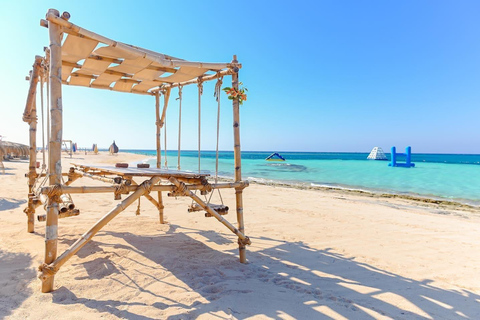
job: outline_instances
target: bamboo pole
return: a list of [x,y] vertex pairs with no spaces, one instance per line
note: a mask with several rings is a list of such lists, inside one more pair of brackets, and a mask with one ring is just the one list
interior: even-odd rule
[[[161,127],[164,125],[160,117],[160,93],[158,90],[155,94],[156,104],[156,132],[157,154],[157,162],[156,164],[157,168],[161,168],[161,144],[160,140],[161,136]],[[159,219],[161,224],[165,223],[164,222],[164,208],[162,196],[162,193],[159,189],[158,194],[158,201]],[[165,96],[165,102],[168,103],[168,99]],[[164,105],[164,111],[165,111],[167,104]],[[170,91],[167,92],[170,94]]]
[[151,187],[159,181],[161,177],[154,177],[142,183],[135,192],[128,196],[115,207],[112,209],[87,231],[73,244],[55,260],[40,266],[41,273],[39,277],[44,282],[53,277],[60,267],[64,264],[74,255],[87,243],[92,239],[95,234],[114,218],[143,195],[151,191]]
[[166,113],[168,106],[169,100],[171,89],[172,88],[167,88],[164,93],[164,106],[162,111],[162,115],[160,121],[162,127],[165,122],[166,117]]
[[161,134],[161,130],[162,124],[160,120],[160,92],[157,91],[155,95],[155,99],[156,117],[156,142],[157,160],[156,164],[157,168],[161,168],[161,140],[160,142]]
[[91,179],[100,181],[113,184],[115,183],[115,180],[113,178],[109,178],[95,175],[88,173],[82,171],[77,169],[74,169],[74,173],[79,176],[82,177],[86,177]]
[[160,191],[158,191],[158,200],[159,208],[158,206],[159,214],[159,218],[160,224],[165,224],[164,215],[164,208],[162,192]]
[[[59,213],[58,218],[61,219],[74,216],[78,216],[80,213],[81,212],[77,209],[74,209],[63,213]],[[37,220],[40,222],[46,221],[46,216],[45,214],[43,215],[39,215],[37,216]]]
[[[58,187],[59,193],[64,194],[76,194],[99,193],[104,193],[115,192],[118,188],[115,186],[68,186],[62,185]],[[210,185],[212,189],[225,189],[229,188],[242,189],[248,186],[249,183],[246,179],[245,181],[241,181],[229,183],[224,183],[212,184]],[[173,185],[152,185],[152,191],[173,192],[177,188]],[[185,187],[189,190],[203,190],[206,188],[205,185],[197,184],[195,185],[188,185]],[[139,186],[131,185],[123,187],[125,192],[133,192],[137,190]],[[39,194],[48,194],[53,188],[48,186],[40,188]]]
[[[202,82],[214,80],[224,76],[233,74],[234,73],[233,69],[226,69],[228,70],[223,70],[214,74],[210,75],[202,76]],[[181,86],[198,83],[198,78],[178,83],[167,83],[163,84],[159,90]],[[241,68],[241,64],[239,64],[234,67]],[[152,91],[156,93],[156,90]]]
[[[232,99],[233,109],[233,118],[234,140],[234,155],[235,177],[235,181],[238,182],[242,180],[241,175],[241,163],[240,124],[239,101],[238,99]],[[236,194],[236,213],[238,226],[238,230],[242,233],[245,233],[243,214],[243,189],[236,189],[235,196]],[[246,263],[246,252],[245,245],[239,240],[239,258],[241,263]],[[238,90],[239,85],[238,74],[238,68],[236,72],[232,74],[232,87]],[[238,63],[236,55],[233,56],[232,64]]]
[[35,101],[36,93],[35,91],[33,100],[32,107],[29,114],[30,121],[29,138],[30,146],[29,153],[30,161],[29,159],[28,188],[28,203],[26,211],[27,217],[27,230],[30,234],[34,232],[34,224],[35,206],[33,205],[34,191],[34,187],[37,176],[36,165],[36,138],[37,124],[36,103]]
[[236,234],[243,244],[250,244],[250,239],[242,232],[236,228],[218,213],[209,206],[200,198],[192,192],[183,184],[173,177],[170,177],[169,180],[171,182],[179,189],[183,191],[186,195],[190,197],[202,207],[206,211],[212,216],[213,216],[235,234]]
[[62,27],[65,32],[70,33],[78,34],[93,40],[101,42],[108,45],[122,50],[136,57],[142,57],[157,62],[163,66],[172,68],[184,66],[211,69],[223,69],[229,67],[231,63],[212,63],[192,62],[183,60],[171,59],[172,57],[141,48],[115,41],[80,27],[61,18],[54,14],[49,12],[45,18],[50,22],[49,25],[55,24]]
[[[50,53],[50,70],[49,74],[50,90],[50,112],[51,122],[49,148],[49,170],[50,174],[49,181],[49,185],[60,185],[62,176],[61,157],[62,129],[62,113],[61,70],[61,51],[62,31],[61,27],[53,23],[49,23]],[[45,244],[45,264],[49,264],[56,260],[57,252],[59,197],[49,197],[46,221]],[[49,292],[53,290],[54,284],[54,275],[42,279],[42,292]],[[60,13],[54,9],[49,9],[47,15],[58,17]]]
[[68,211],[75,209],[75,205],[70,197],[66,194],[62,194],[61,196],[60,194],[60,198],[62,202],[61,207],[64,207],[68,210],[63,211],[61,210],[62,213]]
[[[79,84],[73,84],[67,81],[62,81],[62,84],[72,86],[77,86],[93,88],[98,89],[102,89],[112,91],[124,92],[126,91],[115,90],[113,87],[100,85],[91,84],[87,86]],[[150,96],[154,94],[150,92],[145,92],[139,91],[131,90],[126,92],[142,95],[148,95]]]
[[29,92],[28,92],[26,104],[23,116],[23,121],[27,122],[31,121],[29,119],[31,112],[31,111],[34,106],[34,104],[36,96],[37,86],[39,79],[39,72],[43,58],[40,56],[35,56],[35,61],[33,66],[32,73],[30,77],[30,81]]

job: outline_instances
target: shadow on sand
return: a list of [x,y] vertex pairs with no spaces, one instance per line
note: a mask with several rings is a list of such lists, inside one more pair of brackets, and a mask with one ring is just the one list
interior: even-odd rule
[[18,308],[32,293],[31,289],[28,286],[32,279],[36,277],[36,271],[30,267],[32,258],[28,255],[23,253],[13,253],[0,250],[0,318],[3,319],[12,313],[12,311]]
[[[105,258],[99,258],[79,264],[86,270],[88,277],[79,277],[75,279],[109,279],[121,284],[120,290],[130,290],[132,296],[146,295],[151,296],[145,301],[157,301],[146,305],[141,299],[89,299],[78,297],[64,286],[53,293],[53,302],[61,304],[82,304],[89,308],[130,319],[150,319],[145,314],[157,313],[153,318],[184,319],[195,318],[203,314],[218,318],[218,313],[222,311],[230,317],[245,318],[257,315],[264,317],[279,318],[288,316],[304,319],[318,319],[345,318],[368,319],[384,316],[403,319],[480,319],[479,295],[465,290],[458,291],[446,290],[430,285],[431,280],[416,281],[345,257],[328,249],[317,250],[301,242],[289,242],[261,237],[252,239],[253,243],[262,244],[266,249],[247,253],[249,264],[238,264],[236,250],[218,251],[193,238],[204,237],[205,241],[223,245],[234,241],[234,236],[180,227],[171,224],[169,232],[153,236],[142,236],[129,233],[101,232],[77,254],[81,257],[87,257],[90,253],[108,251]],[[142,256],[152,263],[146,264],[115,253],[129,250]],[[187,300],[177,301],[167,292],[182,293],[194,293],[198,298]],[[158,270],[170,271],[182,286],[166,281],[158,274]],[[179,307],[188,312],[166,317],[163,311],[173,307]],[[119,237],[124,244],[109,244],[101,242],[103,236]],[[63,241],[70,244],[76,239],[70,234]],[[120,265],[127,262],[134,265],[126,269]]]
[[12,210],[17,208],[26,203],[27,202],[25,199],[21,199],[7,198],[0,197],[0,211]]

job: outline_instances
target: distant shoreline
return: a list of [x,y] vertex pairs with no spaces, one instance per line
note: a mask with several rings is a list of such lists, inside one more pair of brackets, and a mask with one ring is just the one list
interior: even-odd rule
[[[317,184],[306,181],[283,181],[280,179],[265,178],[259,177],[251,178],[248,173],[244,175],[244,180],[248,180],[252,183],[269,186],[293,188],[301,190],[313,190],[334,191],[344,193],[354,194],[377,198],[395,198],[413,201],[427,205],[437,205],[445,207],[452,207],[459,208],[470,211],[478,211],[480,208],[480,201],[472,199],[453,198],[453,199],[439,196],[419,194],[412,192],[404,192],[392,190],[373,189],[365,186],[352,186],[334,183]],[[147,152],[141,152],[142,150],[123,150],[123,152],[138,154],[148,156],[142,162],[155,159],[154,150],[143,150]],[[223,175],[221,180],[231,180],[233,177],[229,175]]]

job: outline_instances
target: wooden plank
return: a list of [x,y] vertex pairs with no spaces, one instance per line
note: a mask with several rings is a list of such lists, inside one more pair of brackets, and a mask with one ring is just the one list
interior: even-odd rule
[[204,173],[196,173],[184,171],[172,170],[168,169],[150,168],[138,168],[134,167],[130,168],[119,168],[112,166],[107,166],[88,164],[76,164],[72,163],[72,165],[87,170],[95,170],[117,175],[122,176],[126,175],[135,176],[140,176],[151,177],[155,176],[164,177],[169,177],[171,176],[176,177],[191,178],[200,179],[205,177],[210,176],[210,174]]

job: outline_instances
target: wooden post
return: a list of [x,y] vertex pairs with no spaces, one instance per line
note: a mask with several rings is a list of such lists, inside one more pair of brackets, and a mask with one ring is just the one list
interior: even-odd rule
[[162,124],[161,126],[160,117],[160,93],[157,91],[155,95],[155,99],[156,105],[155,103],[156,111],[156,144],[157,158],[157,162],[156,164],[157,168],[161,168],[161,152],[160,135]]
[[164,207],[162,193],[161,191],[158,191],[158,201],[159,219],[161,224],[163,224],[165,223],[164,218]]
[[[238,182],[242,180],[241,175],[241,160],[240,137],[240,125],[239,104],[239,100],[234,99],[232,100],[233,106],[233,118],[234,140],[234,155],[235,177],[235,182]],[[238,226],[239,231],[244,234],[245,232],[243,216],[243,188],[235,188],[236,202],[236,211]],[[245,244],[239,240],[239,258],[241,263],[246,263],[246,253]],[[238,67],[232,75],[232,87],[238,90],[239,85],[238,76]],[[231,63],[238,63],[236,55],[235,54]]]
[[[161,134],[161,129],[163,125],[161,121],[160,114],[160,94],[158,90],[155,95],[156,103],[156,135],[157,157],[157,162],[156,164],[157,168],[161,168],[161,146],[160,142]],[[158,206],[160,223],[163,224],[164,222],[164,207],[162,197],[162,192],[158,190],[158,198],[159,208]],[[168,99],[166,99],[167,104],[168,103]],[[167,106],[164,106],[164,110],[165,108]]]
[[[49,184],[52,185],[61,184],[62,171],[61,162],[62,122],[62,97],[61,68],[62,64],[61,49],[62,32],[60,26],[49,22],[50,54],[49,86],[50,92],[50,112],[51,122],[49,148]],[[45,264],[49,264],[56,260],[57,254],[58,222],[59,196],[49,197],[46,221],[45,242]],[[52,292],[54,285],[54,275],[52,275],[42,278],[42,292]],[[49,9],[47,15],[59,16],[59,12],[54,9]]]
[[30,234],[34,232],[34,224],[35,206],[33,205],[34,191],[34,186],[37,175],[36,166],[36,131],[37,125],[36,104],[34,99],[32,108],[30,114],[30,125],[29,134],[30,150],[29,154],[30,160],[29,159],[28,187],[29,191],[28,196],[28,205],[26,210],[27,218],[27,230]]
[[36,102],[36,95],[41,65],[43,58],[40,56],[36,56],[32,71],[30,77],[30,86],[23,118],[23,120],[28,122],[30,127],[29,140],[30,147],[29,152],[30,162],[29,160],[28,187],[28,202],[27,207],[24,211],[27,215],[27,232],[34,233],[34,224],[35,206],[33,202],[34,196],[34,185],[37,177],[36,164],[36,131],[37,125]]

